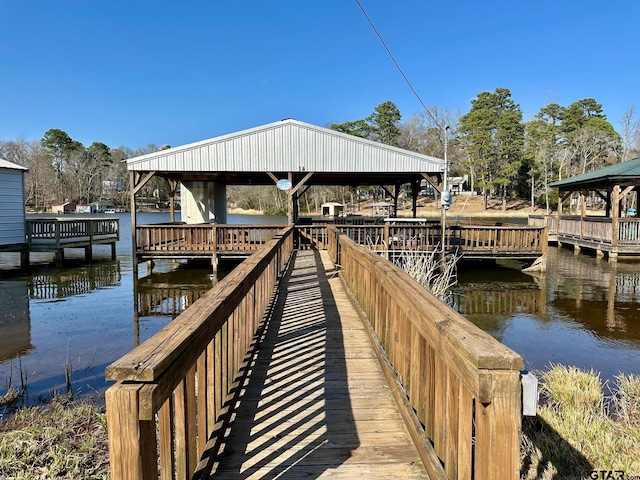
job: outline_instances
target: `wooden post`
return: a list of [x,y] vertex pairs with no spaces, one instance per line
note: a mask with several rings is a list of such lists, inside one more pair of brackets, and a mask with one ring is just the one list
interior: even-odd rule
[[136,184],[135,180],[136,180],[135,172],[130,170],[130,206],[131,228],[132,254],[132,263],[133,277],[137,279],[138,273],[137,249],[136,232],[137,219],[135,198]]
[[419,179],[417,179],[412,182],[412,213],[413,218],[417,218],[417,200],[421,183]]
[[581,206],[581,215],[580,234],[580,238],[584,238],[585,230],[586,205],[586,199],[585,192],[583,189],[580,193],[579,199]]
[[563,208],[562,201],[563,203],[563,198],[562,191],[559,191],[558,198],[558,206],[557,208],[558,216],[559,218],[562,214]]
[[611,231],[612,247],[618,247],[619,228],[620,206],[620,186],[616,184],[613,188],[612,203],[612,233]]
[[520,460],[521,403],[519,371],[495,371],[491,372],[493,393],[491,403],[487,405],[477,404],[476,409],[476,432],[477,430],[475,461],[476,469],[475,478],[479,480],[488,479],[519,479]]
[[29,268],[30,266],[30,262],[29,247],[30,246],[26,245],[21,248],[20,253],[20,266],[21,270],[24,270]]
[[294,223],[295,219],[294,218],[294,208],[293,201],[294,203],[293,182],[293,173],[288,171],[288,179],[291,185],[291,189],[289,189],[288,194],[288,222],[290,225]]
[[105,394],[111,470],[111,479],[116,480],[142,480],[158,478],[155,421],[140,421],[139,410],[141,385],[117,383],[108,389]]

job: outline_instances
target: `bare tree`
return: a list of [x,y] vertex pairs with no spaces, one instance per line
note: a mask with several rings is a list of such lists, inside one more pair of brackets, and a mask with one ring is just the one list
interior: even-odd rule
[[627,109],[623,114],[620,121],[622,128],[621,136],[622,138],[622,162],[636,157],[640,155],[640,120],[635,119],[635,110],[633,106]]

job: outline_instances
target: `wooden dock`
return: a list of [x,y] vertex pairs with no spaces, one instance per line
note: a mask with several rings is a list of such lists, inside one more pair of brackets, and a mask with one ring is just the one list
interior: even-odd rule
[[85,250],[85,261],[92,261],[92,249],[94,245],[109,245],[111,249],[111,257],[113,261],[116,256],[116,243],[119,239],[119,220],[115,218],[76,218],[56,217],[50,218],[27,219],[27,241],[28,251],[39,252],[54,252],[57,264],[61,264],[64,259],[64,250],[70,248],[81,248]]
[[362,324],[338,278],[334,276],[334,267],[326,251],[304,251],[297,254],[293,268],[285,277],[280,286],[280,294],[240,402],[226,442],[227,447],[220,456],[213,473],[216,479],[301,478],[384,478],[423,479],[428,476],[406,429]]
[[105,392],[112,479],[174,479],[237,478],[357,478],[518,479],[520,460],[521,397],[520,372],[524,366],[522,358],[429,294],[398,267],[356,243],[335,227],[327,226],[319,242],[300,250],[293,247],[302,243],[295,226],[288,226],[152,337],[106,368],[106,379],[117,382]]
[[576,252],[585,249],[595,252],[597,256],[607,255],[609,261],[615,262],[619,258],[626,258],[637,259],[640,255],[640,218],[635,217],[613,218],[602,216],[569,215],[529,216],[529,226],[547,227],[550,242],[555,242],[560,246],[572,246]]

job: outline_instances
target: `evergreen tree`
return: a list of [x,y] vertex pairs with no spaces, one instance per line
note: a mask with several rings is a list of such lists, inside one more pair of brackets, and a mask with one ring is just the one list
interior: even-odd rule
[[352,135],[376,141],[394,146],[399,146],[401,134],[399,126],[401,115],[396,105],[390,101],[386,101],[375,107],[373,113],[364,119],[350,121],[340,124],[334,123],[330,125],[331,129]]
[[396,105],[390,100],[376,106],[373,113],[366,120],[370,127],[370,133],[369,138],[378,142],[393,146],[400,146],[400,133],[399,123],[401,119],[401,115]]
[[495,92],[481,92],[472,102],[470,112],[460,118],[460,132],[463,137],[465,153],[471,174],[476,176],[478,186],[482,189],[485,210],[488,206],[488,194],[494,191],[501,192],[503,200],[503,209],[506,209],[506,197],[515,193],[510,187],[515,183],[522,163],[524,143],[524,129],[520,107],[512,100],[510,91],[505,88],[497,88]]

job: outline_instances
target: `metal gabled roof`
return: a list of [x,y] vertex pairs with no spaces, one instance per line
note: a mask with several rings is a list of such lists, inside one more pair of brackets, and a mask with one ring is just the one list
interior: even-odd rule
[[440,159],[309,124],[292,119],[286,119],[281,121],[217,137],[132,158],[126,161],[128,170],[166,172],[224,172],[241,174],[255,172],[301,172],[358,174],[363,173],[441,173],[444,169],[444,161]]
[[550,186],[561,189],[565,189],[584,187],[601,187],[612,186],[613,184],[628,185],[633,185],[640,184],[640,157],[630,160],[612,165],[596,170],[551,183]]
[[28,168],[22,166],[8,161],[0,158],[0,168],[2,168],[16,170],[28,171]]

